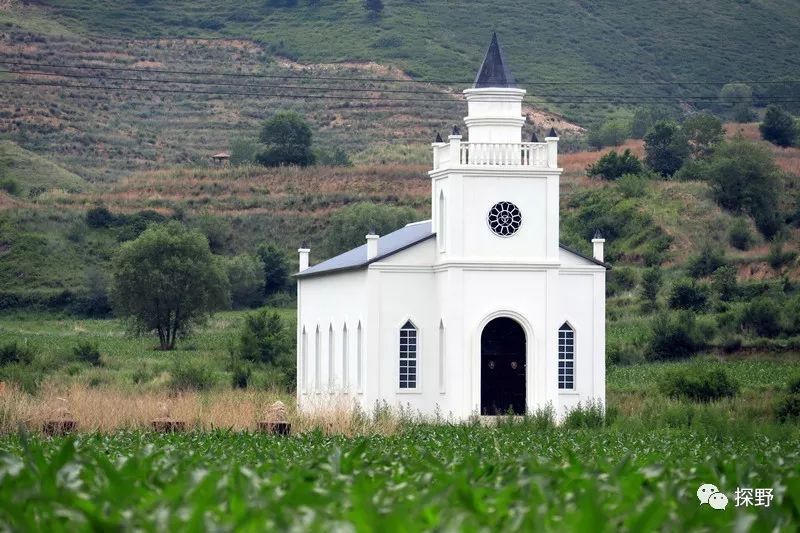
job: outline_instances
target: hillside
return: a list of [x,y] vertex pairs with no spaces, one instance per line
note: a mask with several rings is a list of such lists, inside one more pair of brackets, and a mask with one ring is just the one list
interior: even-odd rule
[[[427,163],[427,146],[437,130],[448,130],[465,112],[455,93],[470,85],[492,29],[498,29],[514,74],[529,91],[529,117],[544,131],[555,123],[567,132],[569,124],[536,111],[544,108],[585,126],[608,116],[625,115],[636,104],[703,105],[728,81],[751,81],[757,96],[769,88],[754,82],[794,76],[800,66],[800,43],[794,36],[800,28],[800,11],[789,1],[738,2],[645,2],[597,4],[578,0],[509,4],[485,0],[467,4],[386,1],[381,15],[369,17],[360,0],[337,2],[302,0],[240,0],[221,4],[205,0],[193,2],[46,0],[34,3],[11,2],[0,14],[0,52],[12,60],[35,63],[199,72],[207,74],[177,78],[235,84],[230,86],[163,83],[177,76],[150,75],[161,83],[120,82],[113,77],[140,78],[138,72],[80,71],[91,78],[66,78],[64,69],[24,67],[43,75],[24,78],[59,85],[95,84],[104,90],[1,84],[0,93],[0,134],[93,181],[114,181],[133,172],[201,163],[211,154],[228,148],[233,138],[254,136],[259,122],[279,109],[294,109],[309,117],[319,150],[344,149],[356,163]],[[209,78],[208,73],[335,77],[335,82],[289,79]],[[228,97],[203,91],[241,90],[246,83],[253,95]],[[315,86],[329,98],[305,98]],[[17,75],[0,72],[0,82],[19,80]],[[429,80],[437,83],[408,85],[407,80]],[[148,87],[183,91],[150,93]],[[109,90],[122,84],[136,91]],[[299,87],[281,91],[275,83]],[[405,91],[425,91],[417,97]]]
[[57,189],[72,192],[82,192],[90,189],[90,185],[79,176],[55,164],[46,158],[24,149],[11,142],[5,141],[0,141],[0,179],[12,179],[18,184],[21,193],[31,196],[40,194],[48,190]]

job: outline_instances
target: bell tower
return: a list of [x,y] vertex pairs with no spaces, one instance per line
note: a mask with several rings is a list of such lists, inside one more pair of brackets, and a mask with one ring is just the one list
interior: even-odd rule
[[467,138],[462,137],[460,128],[455,127],[445,143],[439,136],[433,144],[432,197],[433,227],[437,234],[438,263],[495,263],[556,264],[559,256],[559,178],[561,171],[557,164],[557,134],[553,128],[542,143],[534,136],[528,141],[522,139],[522,128],[526,121],[522,113],[522,102],[526,91],[518,87],[495,32],[492,38],[472,88],[463,91],[469,111],[464,121],[467,127]]

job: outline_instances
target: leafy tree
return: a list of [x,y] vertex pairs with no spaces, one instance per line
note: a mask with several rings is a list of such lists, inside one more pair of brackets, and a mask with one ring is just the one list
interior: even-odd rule
[[262,262],[257,256],[246,254],[241,254],[233,257],[225,258],[224,261],[230,289],[230,300],[233,308],[240,308],[255,307],[261,304],[264,294],[264,266]]
[[331,216],[325,234],[325,251],[330,257],[365,243],[365,235],[370,231],[374,231],[380,235],[396,230],[413,221],[418,217],[416,211],[408,207],[400,207],[362,202],[348,206],[338,211]]
[[281,319],[280,315],[274,311],[262,310],[246,315],[239,341],[239,354],[243,360],[255,363],[277,363],[283,358],[290,356],[292,345],[288,330]]
[[713,279],[712,287],[722,301],[728,301],[733,300],[737,292],[737,284],[736,269],[731,266],[722,266],[715,271]]
[[260,142],[266,145],[266,149],[257,156],[257,161],[264,166],[272,166],[291,165],[306,166],[315,163],[315,156],[311,149],[312,139],[312,133],[310,127],[299,114],[292,112],[280,112],[264,123],[259,138]]
[[793,77],[783,77],[775,80],[776,83],[772,83],[767,86],[765,97],[766,101],[780,101],[783,108],[788,111],[795,114],[800,114],[800,86]]
[[116,218],[105,206],[97,206],[89,209],[86,213],[86,219],[87,225],[91,228],[107,228],[115,224]]
[[642,275],[641,289],[643,298],[649,308],[657,308],[657,298],[662,282],[662,271],[658,268],[648,268]]
[[670,360],[687,358],[693,356],[705,346],[701,332],[692,313],[683,311],[672,315],[659,316],[653,319],[650,343],[650,347],[648,355],[650,359],[659,360]]
[[630,132],[630,126],[629,122],[623,119],[615,119],[604,122],[599,128],[590,130],[587,139],[588,144],[596,148],[601,148],[605,146],[619,146],[626,140]]
[[674,114],[669,108],[662,106],[642,106],[635,109],[630,125],[630,134],[632,138],[638,139],[642,139],[654,125],[656,123],[663,120],[668,120],[672,119]]
[[696,113],[685,120],[682,126],[684,132],[688,138],[692,152],[695,157],[700,157],[707,154],[724,139],[724,129],[720,120],[710,113]]
[[286,255],[273,244],[261,244],[257,250],[257,254],[263,264],[264,295],[268,297],[276,293],[286,290],[289,283],[289,263]]
[[256,162],[260,147],[258,143],[251,139],[239,138],[231,140],[230,147],[230,163],[237,166],[254,163]]
[[766,298],[761,298],[751,302],[743,309],[741,319],[741,326],[745,329],[755,332],[758,336],[767,337],[774,337],[781,333],[781,326],[782,316],[780,307],[773,300]]
[[690,275],[695,278],[705,277],[710,275],[726,263],[723,250],[707,243],[701,249],[699,253],[689,259],[687,269]]
[[233,233],[230,223],[224,218],[207,214],[203,214],[191,220],[188,225],[195,228],[205,235],[207,239],[212,252],[216,254],[222,254],[231,251],[232,247],[231,244]]
[[707,301],[707,297],[705,287],[698,285],[693,279],[686,279],[682,280],[678,280],[673,287],[669,297],[669,308],[697,311],[701,311],[705,309]]
[[741,83],[730,83],[723,86],[719,93],[720,99],[719,108],[733,120],[737,122],[750,122],[753,118],[753,114],[751,110],[752,104],[752,89],[749,85]]
[[645,161],[650,168],[664,176],[670,177],[679,169],[688,158],[690,151],[688,140],[678,124],[674,122],[664,121],[658,121],[644,139],[645,143]]
[[598,176],[608,180],[615,180],[626,174],[639,174],[642,170],[642,165],[640,160],[628,148],[621,155],[614,151],[610,151],[593,164],[587,167],[587,174],[591,177]]
[[795,142],[797,137],[797,127],[792,116],[775,105],[771,105],[767,107],[764,119],[759,128],[763,139],[782,147],[792,146]]
[[758,228],[765,237],[770,238],[776,234],[782,224],[779,209],[779,200],[781,185],[780,174],[769,148],[738,138],[721,144],[705,161],[700,170],[700,177],[707,180],[711,187],[712,195],[719,205],[731,211],[748,213],[752,216]]
[[138,331],[157,333],[161,349],[170,350],[175,347],[176,339],[191,326],[227,304],[228,284],[224,270],[211,253],[206,238],[198,231],[188,229],[175,221],[164,224],[150,226],[135,240],[122,245],[113,260],[112,300],[117,316],[130,318]]

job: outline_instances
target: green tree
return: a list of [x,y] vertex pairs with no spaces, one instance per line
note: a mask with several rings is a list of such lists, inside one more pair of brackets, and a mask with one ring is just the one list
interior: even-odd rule
[[639,174],[642,170],[642,165],[640,160],[628,148],[621,155],[614,151],[610,151],[593,164],[587,167],[587,175],[591,177],[598,176],[608,180],[615,180],[626,174]]
[[174,221],[163,224],[151,225],[135,240],[123,244],[114,257],[111,293],[114,310],[118,316],[130,318],[138,331],[157,333],[161,349],[170,350],[174,348],[178,336],[187,331],[189,327],[205,318],[213,311],[225,307],[227,303],[228,283],[224,270],[211,253],[206,238],[198,231],[189,229]]
[[225,258],[224,261],[230,289],[230,300],[233,308],[242,308],[255,307],[263,303],[265,281],[264,274],[264,266],[259,257],[247,254],[241,254],[236,256]]
[[657,308],[657,297],[662,284],[662,273],[660,269],[656,267],[654,268],[649,268],[643,272],[641,285],[642,297],[646,304],[646,307],[653,309]]
[[418,215],[414,209],[407,207],[399,207],[362,202],[348,206],[338,211],[331,216],[325,234],[325,251],[328,256],[333,256],[365,243],[365,235],[370,231],[374,231],[378,234],[382,235],[398,229],[415,220]]
[[630,124],[627,120],[621,119],[615,119],[604,122],[599,128],[590,130],[587,141],[590,145],[597,148],[601,148],[605,146],[619,146],[626,140],[630,133]]
[[685,120],[682,126],[683,130],[687,137],[694,157],[700,157],[707,154],[724,139],[724,129],[720,120],[712,114],[703,112],[694,114]]
[[236,166],[255,163],[261,147],[257,142],[251,139],[241,138],[236,138],[231,141],[230,146],[230,163]]
[[797,137],[797,127],[793,118],[789,113],[774,105],[767,106],[767,108],[764,119],[759,128],[763,139],[782,147],[792,146],[795,142]]
[[654,125],[657,122],[663,120],[669,120],[673,117],[673,113],[670,109],[663,106],[643,106],[635,108],[630,126],[630,134],[632,138],[638,139],[642,139]]
[[279,364],[281,360],[290,357],[292,345],[290,334],[280,317],[276,312],[264,309],[247,315],[240,336],[238,344],[238,353],[243,360],[256,363]]
[[711,187],[712,195],[719,205],[733,212],[745,212],[752,216],[759,230],[765,237],[770,238],[776,234],[781,225],[779,202],[781,186],[780,174],[769,148],[745,140],[740,137],[721,144],[700,168],[700,178],[708,181]]
[[749,122],[753,119],[752,106],[752,97],[753,93],[752,89],[749,85],[741,83],[730,83],[723,86],[719,94],[720,100],[719,107],[728,117],[737,122]]
[[736,269],[731,266],[722,266],[715,271],[713,278],[712,287],[722,301],[730,301],[736,296],[738,289],[736,273]]
[[664,176],[669,177],[679,170],[689,156],[690,150],[688,139],[677,123],[669,121],[658,121],[644,139],[645,143],[645,161],[650,168]]
[[310,127],[299,114],[292,112],[279,112],[263,124],[259,139],[267,147],[257,157],[257,161],[264,166],[272,166],[291,165],[306,166],[315,163],[315,156],[311,149],[312,141],[312,133]]
[[268,297],[276,293],[281,292],[287,289],[289,282],[289,263],[285,254],[273,244],[261,244],[257,250],[257,254],[263,264],[264,295]]

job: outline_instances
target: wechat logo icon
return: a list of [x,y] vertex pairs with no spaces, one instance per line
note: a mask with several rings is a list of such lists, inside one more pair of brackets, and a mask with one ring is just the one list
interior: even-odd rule
[[697,496],[701,505],[707,504],[714,509],[718,510],[722,510],[726,508],[728,504],[728,499],[726,495],[720,492],[716,486],[712,484],[702,484],[697,491]]

